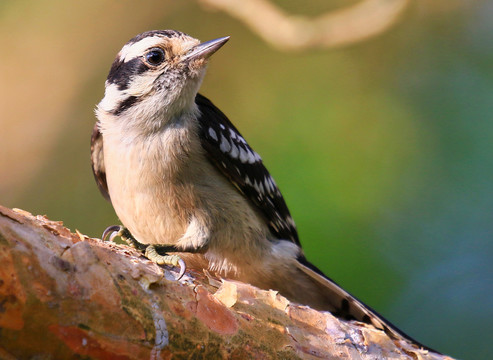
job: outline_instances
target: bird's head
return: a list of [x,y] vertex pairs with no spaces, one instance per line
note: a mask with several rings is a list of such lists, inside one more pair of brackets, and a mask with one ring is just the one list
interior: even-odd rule
[[[162,125],[162,121],[166,121],[186,111],[190,111],[204,75],[208,58],[228,41],[229,37],[224,37],[202,43],[198,40],[178,31],[170,30],[150,31],[138,35],[126,43],[117,55],[113,63],[105,84],[105,95],[96,110],[98,117],[123,117],[153,123],[155,127]],[[156,119],[160,119],[161,124],[157,123]]]

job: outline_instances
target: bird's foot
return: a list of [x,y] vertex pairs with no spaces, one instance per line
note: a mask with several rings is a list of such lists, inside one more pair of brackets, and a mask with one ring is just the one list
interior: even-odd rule
[[130,246],[143,253],[145,253],[145,251],[148,246],[147,244],[143,244],[137,241],[132,235],[128,229],[123,226],[118,225],[114,225],[105,229],[102,235],[103,242],[109,234],[109,241],[113,241],[116,237],[120,237],[123,240]]
[[185,262],[177,255],[169,255],[165,253],[164,255],[159,254],[158,251],[165,248],[165,246],[153,245],[148,245],[145,251],[145,256],[150,260],[160,265],[171,265],[180,267],[180,272],[178,278],[179,279],[182,277],[186,269]]
[[103,242],[109,234],[109,240],[112,241],[118,236],[126,242],[129,246],[134,248],[140,252],[151,261],[159,265],[166,265],[179,266],[180,268],[178,279],[182,277],[185,272],[186,268],[185,262],[177,255],[169,255],[165,253],[174,247],[166,245],[158,245],[142,244],[134,238],[128,229],[123,226],[114,225],[105,229],[102,235]]

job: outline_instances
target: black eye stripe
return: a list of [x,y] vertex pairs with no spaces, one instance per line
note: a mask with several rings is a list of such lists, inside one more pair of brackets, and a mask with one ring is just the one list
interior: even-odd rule
[[133,76],[141,74],[150,69],[142,61],[139,57],[126,62],[124,62],[117,58],[113,64],[107,79],[109,83],[118,85],[118,90],[123,90],[127,89]]

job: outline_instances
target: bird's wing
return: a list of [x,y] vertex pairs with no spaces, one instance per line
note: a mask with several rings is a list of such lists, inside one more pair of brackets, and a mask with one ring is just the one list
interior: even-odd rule
[[[198,94],[195,100],[201,114],[199,118],[202,146],[206,151],[209,159],[259,211],[263,215],[273,234],[280,239],[291,240],[300,246],[296,229],[285,202],[278,188],[275,184],[260,158],[250,147],[238,131],[221,111],[202,95]],[[327,300],[326,309],[332,312],[336,316],[347,319],[351,319],[370,324],[384,331],[393,339],[403,339],[418,346],[428,349],[398,329],[375,311],[361,302],[323,274],[320,270],[306,260],[302,253],[297,258],[296,266],[316,284]]]
[[103,138],[98,126],[98,122],[96,122],[93,131],[91,138],[91,160],[93,173],[98,187],[104,198],[111,202],[107,184],[106,178],[106,174],[104,162],[103,142]]
[[198,93],[195,100],[201,114],[199,120],[202,146],[205,150],[208,158],[227,179],[239,190],[264,217],[272,233],[279,239],[290,240],[300,246],[296,227],[281,193],[273,179],[263,164],[259,155],[253,150],[226,116],[209,100]]

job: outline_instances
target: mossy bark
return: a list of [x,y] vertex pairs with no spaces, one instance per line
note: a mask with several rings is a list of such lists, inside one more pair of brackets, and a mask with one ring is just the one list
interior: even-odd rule
[[406,343],[392,341],[382,332],[361,323],[342,321],[325,312],[320,312],[292,303],[274,291],[264,291],[243,283],[213,278],[208,272],[189,270],[181,280],[176,280],[177,270],[155,265],[128,247],[89,238],[79,233],[74,234],[59,222],[50,221],[45,216],[34,216],[24,211],[0,207],[0,359],[66,359],[80,357],[91,359],[180,359],[184,358],[205,359],[373,359],[451,359],[445,356],[419,350]]

